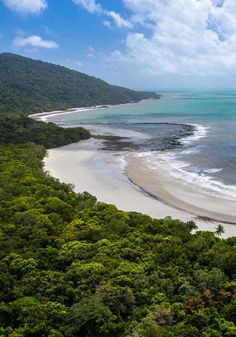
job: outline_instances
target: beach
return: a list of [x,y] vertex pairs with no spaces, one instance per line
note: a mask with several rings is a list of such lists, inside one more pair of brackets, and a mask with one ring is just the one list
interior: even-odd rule
[[62,112],[43,113],[32,117],[46,121],[51,121],[66,128],[82,126],[98,137],[60,148],[49,150],[48,155],[45,159],[45,170],[61,181],[74,184],[76,192],[87,191],[97,197],[98,201],[114,204],[120,209],[126,211],[138,211],[160,219],[167,216],[184,221],[194,220],[200,230],[214,231],[218,225],[222,224],[225,230],[223,237],[236,236],[236,182],[235,167],[236,163],[235,150],[235,115],[232,106],[232,98],[224,93],[217,94],[202,93],[183,93],[166,95],[164,99],[143,101],[137,104],[130,104],[101,108],[96,107],[88,108],[72,109]]
[[193,182],[189,183],[171,175],[168,166],[160,165],[154,169],[150,169],[149,165],[147,165],[145,158],[138,158],[131,155],[128,161],[127,172],[128,176],[132,182],[136,184],[144,191],[148,193],[152,196],[179,209],[183,209],[192,214],[205,218],[226,223],[236,224],[235,201],[228,199],[221,194],[212,194],[212,190],[208,190],[207,186],[204,188]]
[[[97,197],[98,201],[113,204],[123,211],[135,211],[144,213],[157,218],[163,218],[168,216],[185,221],[194,220],[200,230],[205,230],[214,231],[220,223],[224,226],[225,232],[222,237],[236,236],[236,225],[229,223],[235,221],[234,214],[224,214],[223,209],[219,212],[219,207],[223,200],[219,200],[216,207],[217,213],[212,210],[207,212],[206,202],[211,204],[212,200],[208,199],[203,199],[200,195],[200,203],[199,205],[198,194],[193,194],[193,200],[196,204],[194,208],[186,202],[185,197],[186,190],[181,190],[181,186],[177,186],[178,182],[167,181],[164,175],[160,173],[159,185],[153,184],[153,177],[145,171],[145,165],[140,163],[141,158],[128,158],[128,165],[124,167],[124,163],[121,162],[121,157],[113,152],[105,151],[101,151],[102,140],[92,139],[55,149],[48,150],[48,154],[44,161],[45,169],[49,174],[63,182],[73,184],[77,192],[81,192],[86,191]],[[205,206],[203,210],[201,202],[204,202]],[[149,190],[146,189],[149,183]],[[219,221],[212,221],[213,218]]]
[[57,110],[44,112],[31,114],[28,117],[32,118],[36,120],[47,122],[49,117],[54,117],[60,115],[66,115],[71,114],[75,112],[83,112],[90,111],[101,107],[99,106],[93,106],[89,107],[86,107],[72,108],[64,110]]

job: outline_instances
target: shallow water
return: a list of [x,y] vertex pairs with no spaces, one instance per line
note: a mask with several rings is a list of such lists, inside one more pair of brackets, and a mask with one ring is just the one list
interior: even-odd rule
[[[195,183],[203,188],[207,186],[211,193],[220,193],[231,200],[236,200],[236,91],[188,91],[163,93],[163,99],[154,101],[144,101],[138,104],[131,104],[102,109],[50,117],[54,122],[64,125],[74,125],[81,123],[89,126],[98,133],[115,134],[127,138],[122,142],[130,141],[125,144],[124,150],[136,152],[146,158],[152,170],[163,164],[171,175],[182,181],[190,184]],[[160,151],[163,139],[177,140],[184,136],[181,140],[182,147],[170,146],[167,151]],[[182,126],[156,123],[164,123],[191,124],[195,125],[195,133],[186,137],[186,133]],[[125,154],[121,153],[121,162],[124,167]]]

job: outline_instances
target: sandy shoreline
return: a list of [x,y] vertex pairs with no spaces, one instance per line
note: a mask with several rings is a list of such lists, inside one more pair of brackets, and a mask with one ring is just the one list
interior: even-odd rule
[[[133,184],[120,168],[120,157],[111,152],[103,151],[98,150],[102,145],[102,141],[91,139],[83,142],[54,149],[48,151],[48,156],[44,159],[45,168],[50,174],[64,182],[74,184],[76,192],[80,192],[87,191],[97,197],[99,201],[102,201],[116,205],[120,209],[127,211],[138,211],[149,215],[153,217],[162,218],[168,216],[185,221],[194,220],[197,224],[199,229],[206,230],[215,231],[216,226],[221,222],[217,221],[205,221],[190,213],[196,213],[184,204],[184,200],[178,199],[179,204],[175,204],[176,208],[171,206],[156,199],[145,193],[139,188]],[[150,176],[141,171],[140,165],[132,159],[127,168],[129,176],[136,180],[133,171],[135,166],[136,175],[142,175],[144,179],[151,179]],[[236,225],[224,223],[225,232],[224,237],[236,236]],[[227,218],[222,219],[222,221],[230,222],[235,220],[234,214],[230,214]],[[201,214],[197,213],[203,217],[207,217],[211,218],[210,214],[206,212]],[[136,176],[140,187],[140,176]],[[217,212],[214,218],[219,219]],[[159,192],[163,193],[163,185]],[[185,208],[187,211],[180,210]],[[145,186],[148,184],[145,180]],[[173,200],[169,200],[172,204]],[[151,186],[153,181],[150,181]]]
[[203,188],[197,185],[192,182],[191,184],[171,176],[167,167],[160,166],[154,170],[151,170],[144,158],[138,158],[134,156],[130,156],[127,167],[127,173],[131,181],[136,184],[142,189],[151,195],[161,200],[166,203],[174,206],[175,208],[184,210],[191,214],[194,214],[200,217],[207,218],[224,223],[236,224],[235,200],[229,200],[218,193],[214,195],[208,190],[206,186]]
[[58,110],[46,112],[36,113],[28,115],[28,117],[38,120],[47,121],[47,118],[52,117],[59,115],[64,115],[71,114],[77,112],[84,112],[93,110],[101,108],[101,106],[92,106],[90,107],[86,107],[72,108],[64,110]]
[[87,107],[77,107],[59,110],[49,111],[48,112],[34,113],[27,116],[36,120],[40,120],[45,122],[49,119],[48,118],[60,115],[74,114],[72,113],[91,111],[99,109],[113,108],[132,104],[139,104],[146,101],[158,100],[164,97],[160,97],[156,99],[149,98],[151,99],[145,99],[135,102],[116,104],[111,105],[111,104],[98,105]]

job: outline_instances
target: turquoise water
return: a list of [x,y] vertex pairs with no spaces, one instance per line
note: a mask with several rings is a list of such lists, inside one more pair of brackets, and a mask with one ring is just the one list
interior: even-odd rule
[[[181,168],[181,172],[186,172],[186,178],[192,174],[197,174],[203,177],[202,183],[209,181],[221,184],[221,189],[226,185],[233,188],[231,192],[235,192],[236,184],[236,91],[199,91],[165,92],[162,99],[153,101],[144,101],[140,103],[124,105],[108,108],[51,117],[54,122],[61,124],[75,124],[82,123],[95,126],[101,131],[106,129],[113,130],[118,134],[132,138],[140,143],[145,142],[147,138],[152,138],[157,135],[162,133],[162,137],[169,134],[173,131],[169,127],[161,129],[154,123],[174,123],[195,124],[195,134],[182,141],[183,148],[167,152],[175,170]],[[153,153],[153,160],[159,160],[155,155],[155,150]],[[151,150],[148,147],[146,151]],[[141,151],[145,151],[144,147]]]

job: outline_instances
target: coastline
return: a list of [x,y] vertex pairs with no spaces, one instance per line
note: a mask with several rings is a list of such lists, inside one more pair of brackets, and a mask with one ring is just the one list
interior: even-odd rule
[[27,116],[30,118],[32,118],[36,120],[40,120],[46,122],[47,122],[48,118],[60,115],[65,115],[79,112],[94,111],[92,110],[111,108],[133,104],[139,104],[143,102],[148,101],[159,100],[163,98],[165,96],[159,95],[161,96],[155,99],[151,98],[147,99],[143,99],[139,101],[135,102],[124,103],[118,104],[113,104],[115,105],[110,104],[98,105],[87,107],[75,107],[66,109],[49,111],[48,112],[34,113]]
[[92,106],[90,107],[71,108],[70,109],[62,110],[49,111],[49,112],[36,113],[28,115],[29,118],[32,118],[36,120],[40,120],[46,122],[47,120],[47,118],[60,115],[64,115],[73,113],[78,112],[82,112],[94,110],[99,108],[99,106]]
[[[101,201],[115,205],[120,209],[126,211],[138,211],[156,218],[163,218],[169,216],[184,221],[194,220],[200,230],[205,230],[214,231],[218,224],[222,224],[225,229],[224,237],[236,236],[236,226],[226,221],[212,221],[208,213],[193,215],[187,208],[184,212],[185,205],[181,205],[171,206],[159,199],[153,197],[131,182],[129,177],[124,173],[120,167],[119,157],[108,151],[103,151],[99,150],[102,146],[102,140],[92,139],[50,150],[44,160],[45,170],[54,177],[66,183],[72,183],[75,187],[76,192],[81,192],[86,191],[94,195]],[[144,172],[137,171],[137,174],[142,174],[146,180],[151,178]],[[132,162],[133,167],[137,168],[137,162]],[[132,167],[130,165],[127,170],[131,171]]]
[[[97,197],[99,201],[114,204],[120,209],[126,211],[136,211],[148,214],[153,217],[162,218],[167,216],[184,221],[194,220],[201,230],[207,230],[214,231],[218,224],[222,224],[225,229],[225,237],[236,235],[236,216],[234,212],[235,202],[223,197],[213,196],[191,183],[187,185],[185,181],[168,174],[171,168],[158,166],[153,170],[142,156],[126,153],[126,158],[122,164],[115,159],[120,160],[119,147],[115,151],[109,151],[109,147],[104,146],[105,134],[103,129],[100,137],[92,138],[87,141],[48,151],[48,156],[45,160],[45,171],[64,182],[74,184],[76,192],[86,191]],[[194,127],[193,132],[177,139],[183,147],[205,137],[209,128],[198,124],[187,123],[182,125]],[[69,114],[77,112],[83,112],[108,107],[119,107],[120,105],[100,106],[68,109],[64,111],[53,111],[30,115],[46,122],[48,118],[61,114]],[[83,126],[96,134],[101,132],[93,125],[77,125],[63,125],[67,127]],[[106,130],[113,137],[119,136],[119,131],[115,134]],[[168,154],[168,151],[164,151],[159,154]],[[163,123],[174,125],[176,123]],[[159,166],[161,160],[157,160]]]
[[170,175],[169,171],[160,166],[154,170],[150,169],[143,158],[138,158],[131,155],[128,160],[127,169],[126,169],[129,179],[152,197],[156,198],[162,202],[184,211],[195,216],[209,219],[211,221],[220,222],[226,224],[236,224],[235,203],[233,200],[228,200],[219,194],[215,195],[211,194],[206,187],[204,189],[194,183],[188,184]]

